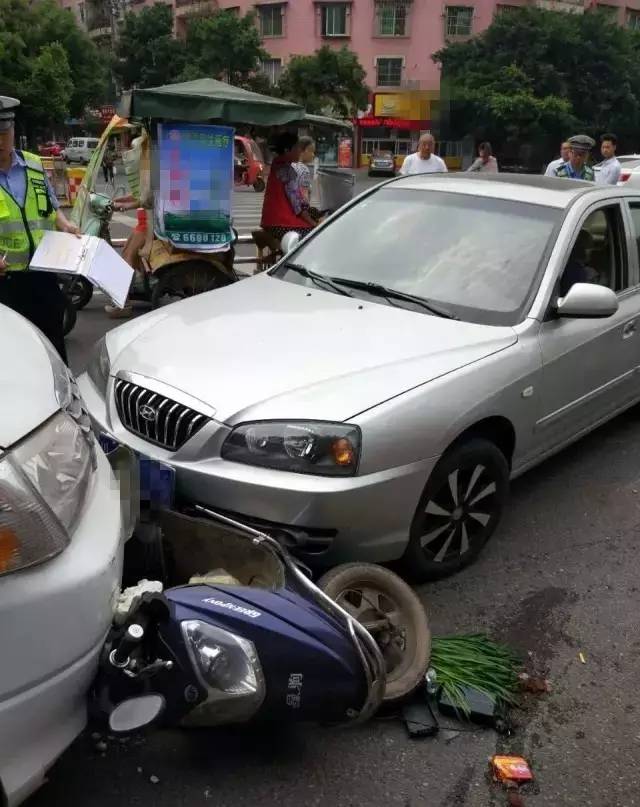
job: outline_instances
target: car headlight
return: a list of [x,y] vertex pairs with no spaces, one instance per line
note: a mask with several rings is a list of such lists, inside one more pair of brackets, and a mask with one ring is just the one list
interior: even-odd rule
[[91,430],[91,423],[80,392],[74,377],[57,352],[46,338],[42,335],[42,340],[50,359],[54,386],[55,395],[61,410],[69,414],[78,424],[85,433],[89,434]]
[[254,644],[245,638],[198,620],[190,620],[181,622],[181,629],[187,650],[197,676],[207,693],[207,699],[188,715],[187,720],[190,725],[210,725],[249,719],[261,705],[266,692],[264,677]]
[[60,412],[0,460],[0,575],[43,562],[56,555],[66,547],[82,509],[95,465],[95,448],[92,438],[70,414]]
[[355,425],[308,421],[288,422],[265,421],[242,424],[236,427],[223,444],[222,457],[235,462],[293,472],[329,476],[353,476],[357,470],[361,440],[360,429]]
[[92,381],[103,397],[105,396],[110,372],[111,364],[106,341],[106,337],[102,337],[95,345],[92,357],[87,368],[87,372]]

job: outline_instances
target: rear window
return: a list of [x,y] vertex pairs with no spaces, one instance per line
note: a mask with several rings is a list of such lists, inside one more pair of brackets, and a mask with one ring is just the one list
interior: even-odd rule
[[89,148],[96,148],[98,144],[99,141],[97,139],[87,140],[87,144]]

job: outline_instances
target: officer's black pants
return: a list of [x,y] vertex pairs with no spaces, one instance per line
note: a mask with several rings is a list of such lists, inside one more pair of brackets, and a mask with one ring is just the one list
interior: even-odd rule
[[63,359],[67,363],[63,329],[65,305],[65,298],[58,285],[57,276],[49,273],[26,270],[27,271],[8,272],[0,277],[0,302],[27,318],[45,334]]

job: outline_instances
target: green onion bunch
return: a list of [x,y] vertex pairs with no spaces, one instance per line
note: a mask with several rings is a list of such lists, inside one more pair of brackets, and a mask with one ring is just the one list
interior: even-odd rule
[[435,670],[437,684],[456,707],[467,716],[470,712],[470,707],[463,690],[464,686],[473,688],[485,694],[495,702],[500,700],[508,704],[515,702],[519,685],[518,672],[521,667],[518,657],[510,648],[492,641],[483,633],[446,637],[434,637],[432,641],[430,666]]

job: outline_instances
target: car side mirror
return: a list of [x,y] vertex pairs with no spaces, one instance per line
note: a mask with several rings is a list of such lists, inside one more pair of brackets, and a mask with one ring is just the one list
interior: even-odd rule
[[600,285],[588,283],[574,283],[565,296],[558,299],[556,306],[556,314],[561,317],[582,318],[604,318],[612,316],[618,309],[618,300],[615,293],[609,288]]
[[281,249],[283,254],[285,255],[293,251],[297,246],[300,241],[300,234],[294,231],[288,231],[283,237],[281,241]]

